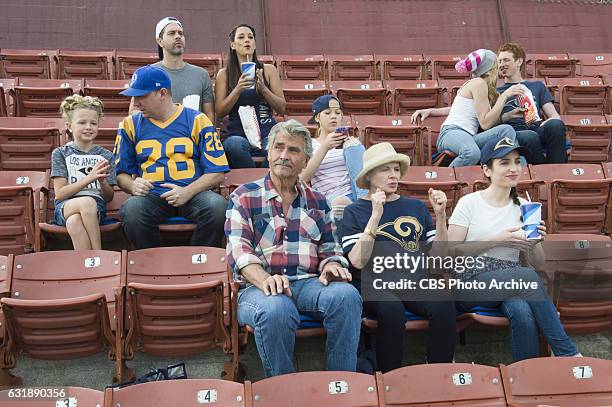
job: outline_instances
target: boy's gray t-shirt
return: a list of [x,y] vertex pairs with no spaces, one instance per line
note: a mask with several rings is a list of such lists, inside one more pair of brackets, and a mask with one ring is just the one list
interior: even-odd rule
[[200,111],[203,112],[203,103],[213,103],[214,99],[212,91],[212,85],[209,74],[204,68],[187,63],[183,68],[177,69],[169,69],[163,65],[161,61],[152,65],[164,69],[171,79],[171,89],[173,102],[178,103],[183,103],[183,97],[190,95],[196,95],[200,96]]
[[[73,141],[66,144],[55,149],[52,154],[51,177],[61,177],[66,178],[69,184],[74,183],[88,175],[98,161],[105,159],[109,162],[109,174],[106,181],[111,185],[117,185],[116,179],[115,166],[112,153],[105,148],[95,145],[88,152],[80,151]],[[91,196],[104,202],[104,199],[102,195],[100,181],[98,180],[90,184],[71,197],[84,196]],[[61,202],[56,199],[56,203]]]

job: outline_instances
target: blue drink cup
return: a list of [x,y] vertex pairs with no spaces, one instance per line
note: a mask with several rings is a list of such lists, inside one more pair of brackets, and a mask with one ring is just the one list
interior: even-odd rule
[[520,206],[523,222],[523,228],[525,232],[525,236],[527,240],[532,240],[541,239],[542,237],[537,227],[541,224],[542,217],[541,216],[541,209],[542,205],[538,202],[529,202],[524,204]]
[[[242,74],[246,76],[252,80],[255,81],[256,73],[256,66],[254,62],[246,62],[241,64],[241,68]],[[254,85],[250,87],[251,89],[255,88],[255,84],[252,84]]]

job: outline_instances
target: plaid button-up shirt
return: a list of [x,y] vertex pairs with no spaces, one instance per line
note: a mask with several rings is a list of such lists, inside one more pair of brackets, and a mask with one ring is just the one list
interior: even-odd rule
[[227,251],[229,263],[233,270],[235,281],[245,282],[239,271],[249,264],[258,264],[270,274],[282,274],[288,276],[291,280],[318,276],[324,265],[330,261],[336,261],[347,268],[349,262],[344,258],[336,236],[335,226],[332,221],[330,208],[324,196],[298,181],[295,187],[297,194],[287,214],[283,213],[282,200],[275,188],[268,174],[265,178],[240,186],[230,196],[226,217],[225,232],[227,239]]

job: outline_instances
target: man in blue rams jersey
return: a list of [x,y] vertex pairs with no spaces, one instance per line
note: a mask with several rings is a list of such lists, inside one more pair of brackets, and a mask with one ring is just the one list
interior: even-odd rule
[[223,233],[226,205],[225,198],[210,190],[220,185],[229,168],[225,153],[214,126],[205,114],[172,102],[171,83],[169,76],[161,69],[150,65],[138,69],[134,74],[129,88],[120,93],[134,98],[134,102],[139,111],[123,120],[119,127],[114,153],[118,184],[122,190],[132,195],[122,206],[121,215],[126,235],[136,249],[161,246],[161,241],[158,225],[173,217],[185,217],[197,223],[196,231],[192,234],[191,245],[220,246]]

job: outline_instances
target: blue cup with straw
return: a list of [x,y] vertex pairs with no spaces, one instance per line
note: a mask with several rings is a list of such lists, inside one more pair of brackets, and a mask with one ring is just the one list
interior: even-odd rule
[[542,237],[538,228],[540,226],[542,218],[541,214],[542,204],[538,202],[531,202],[529,195],[527,194],[529,201],[525,203],[520,206],[522,216],[523,224],[523,229],[525,232],[525,236],[527,240],[537,240],[542,238]]

